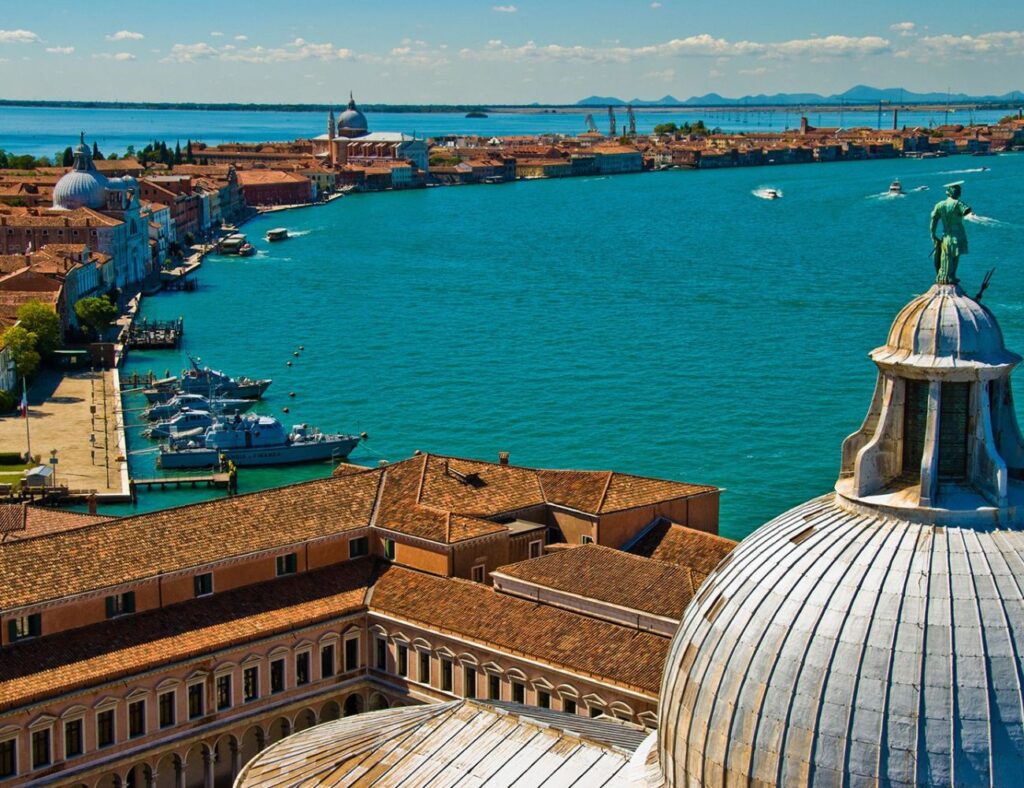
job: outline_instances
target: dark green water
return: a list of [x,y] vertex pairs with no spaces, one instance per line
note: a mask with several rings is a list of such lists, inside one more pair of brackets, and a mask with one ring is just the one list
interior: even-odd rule
[[[961,277],[972,294],[988,267],[998,268],[985,300],[1000,319],[1009,347],[1024,350],[1024,273],[1020,249],[1024,234],[1024,157],[1010,155],[635,175],[351,196],[324,207],[262,217],[243,229],[261,251],[254,259],[209,258],[200,272],[200,291],[161,295],[145,301],[146,316],[186,318],[186,349],[226,372],[273,377],[263,411],[330,430],[368,431],[371,441],[351,459],[364,464],[404,458],[416,449],[491,459],[507,449],[518,464],[616,470],[722,485],[722,533],[739,538],[775,514],[832,487],[842,438],[860,424],[875,380],[867,352],[882,342],[897,310],[932,281],[927,215],[946,181],[966,179],[964,199],[993,223],[969,225],[971,252],[962,262]],[[243,491],[326,475],[329,466],[241,471]],[[178,371],[184,363],[177,353],[134,353],[126,371]],[[139,508],[158,508],[196,499],[192,491],[146,493]],[[877,199],[897,175],[907,189],[930,187],[899,199]],[[263,241],[265,229],[281,225],[300,235],[277,245]],[[781,201],[759,200],[751,191],[768,184],[785,192]],[[152,454],[132,455],[134,473],[153,473]],[[149,445],[134,432],[129,441],[133,451]],[[989,172],[942,173],[985,167]]]

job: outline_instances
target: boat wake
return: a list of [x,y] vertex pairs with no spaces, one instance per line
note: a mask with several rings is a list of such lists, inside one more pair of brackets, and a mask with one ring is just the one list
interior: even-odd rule
[[1012,226],[1011,223],[999,220],[994,218],[976,214],[972,212],[964,217],[966,221],[969,221],[976,224],[995,227],[1008,227]]
[[762,186],[752,190],[751,194],[756,197],[766,200],[772,200],[780,198],[784,196],[782,190],[772,187],[766,186]]
[[990,171],[990,167],[981,167],[951,170],[945,171],[941,171],[936,174],[943,175],[969,174]]
[[289,237],[293,238],[297,237],[301,237],[310,234],[312,231],[308,229],[306,230],[301,230],[293,231],[289,230]]

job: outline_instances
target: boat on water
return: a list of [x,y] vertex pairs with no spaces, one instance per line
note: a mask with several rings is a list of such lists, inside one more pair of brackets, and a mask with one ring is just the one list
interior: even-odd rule
[[184,436],[194,436],[204,434],[207,429],[213,425],[215,417],[208,411],[185,408],[168,419],[157,421],[142,433],[148,438],[168,438]]
[[158,463],[162,469],[189,469],[219,466],[222,457],[240,467],[306,463],[330,460],[345,460],[360,441],[362,436],[324,433],[305,424],[294,425],[287,433],[280,421],[273,417],[251,415],[245,417],[237,416],[230,419],[216,419],[203,435],[170,441],[159,448]]
[[255,400],[249,399],[235,399],[219,397],[210,398],[200,394],[179,394],[172,397],[165,402],[152,405],[141,413],[144,419],[155,421],[169,419],[185,409],[204,410],[228,416],[247,412],[255,404]]
[[891,196],[901,196],[905,194],[901,182],[897,177],[890,185],[887,192]]
[[289,239],[289,234],[287,228],[274,228],[267,231],[265,235],[267,242],[274,242]]
[[226,255],[249,256],[255,254],[255,249],[248,241],[245,235],[238,233],[229,235],[218,243],[219,252]]
[[180,378],[165,378],[154,382],[151,387],[142,392],[150,403],[166,402],[179,394],[196,394],[212,397],[253,400],[260,399],[272,382],[270,379],[254,379],[244,376],[235,378],[209,367],[200,367],[198,360],[189,356],[191,368],[183,372]]
[[465,116],[466,118],[475,119],[484,119],[488,118],[487,113],[479,110],[475,110],[468,112]]
[[773,188],[767,188],[765,191],[765,198],[771,200],[779,199],[781,196],[777,190]]

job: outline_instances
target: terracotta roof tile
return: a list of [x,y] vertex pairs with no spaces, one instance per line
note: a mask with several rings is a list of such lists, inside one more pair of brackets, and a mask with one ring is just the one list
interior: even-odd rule
[[375,566],[368,558],[227,592],[97,624],[61,634],[59,649],[49,637],[4,648],[4,656],[0,663],[0,710],[138,673],[184,659],[207,656],[216,650],[316,623],[362,609]]
[[737,543],[723,537],[687,527],[663,519],[627,548],[631,553],[689,568],[700,575],[707,576],[735,547]]
[[150,513],[16,542],[3,548],[4,572],[0,573],[0,609],[13,608],[142,579],[164,571],[181,569],[368,526],[380,472],[369,471]]
[[441,633],[451,633],[498,648],[507,653],[533,658],[570,671],[596,677],[654,696],[659,692],[662,669],[669,642],[666,638],[586,617],[576,613],[498,593],[488,586],[454,578],[442,578],[391,565],[376,579],[369,609],[401,618]]
[[18,504],[0,504],[0,561],[3,561],[2,547],[16,540],[65,531],[111,520],[113,518],[29,505]]
[[497,572],[525,582],[608,603],[614,605],[679,620],[704,576],[697,579],[689,568],[641,557],[604,546],[590,544],[560,551],[498,568]]

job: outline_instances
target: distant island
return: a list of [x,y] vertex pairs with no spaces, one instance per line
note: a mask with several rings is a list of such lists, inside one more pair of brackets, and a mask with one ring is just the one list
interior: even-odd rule
[[698,107],[752,105],[764,106],[807,105],[828,105],[894,103],[905,104],[932,104],[948,102],[952,104],[1009,104],[1024,101],[1024,92],[1013,91],[999,95],[973,96],[962,93],[953,94],[942,92],[917,93],[903,88],[879,88],[863,85],[857,85],[842,93],[825,96],[817,93],[786,93],[749,95],[738,98],[724,97],[717,93],[710,93],[681,100],[671,95],[654,100],[647,100],[636,98],[627,101],[613,96],[590,96],[577,102],[575,106],[598,107],[613,105],[631,105],[635,107]]

